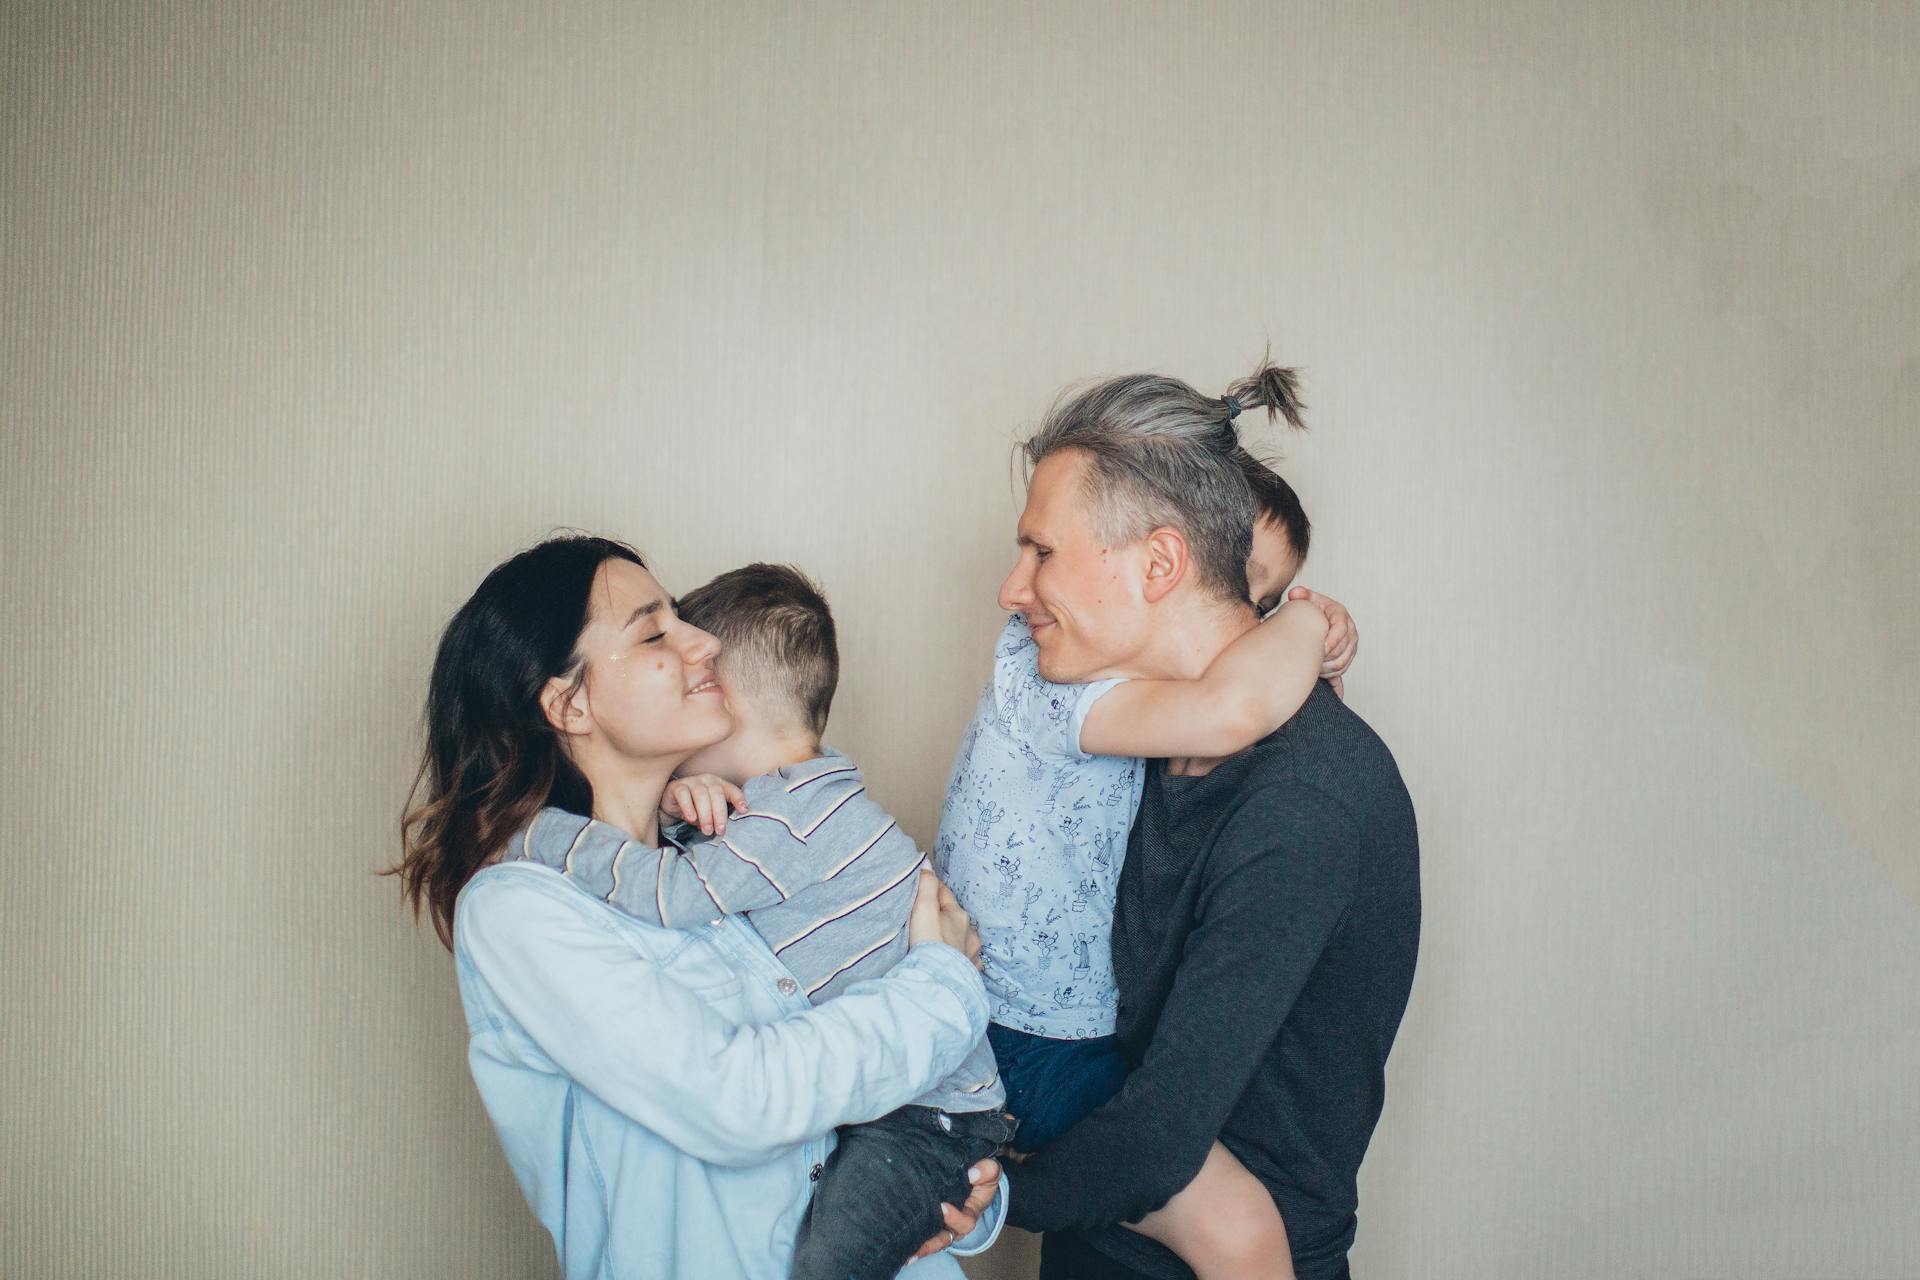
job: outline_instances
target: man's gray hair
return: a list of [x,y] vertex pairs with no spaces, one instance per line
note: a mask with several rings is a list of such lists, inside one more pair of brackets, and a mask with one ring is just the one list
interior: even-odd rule
[[1236,456],[1240,441],[1232,421],[1242,408],[1261,407],[1301,428],[1294,373],[1265,361],[1252,377],[1236,383],[1224,397],[1205,397],[1183,381],[1151,373],[1112,378],[1056,402],[1036,432],[1021,446],[1029,477],[1043,459],[1065,450],[1078,450],[1087,458],[1083,483],[1097,533],[1113,544],[1132,543],[1160,526],[1178,530],[1185,538],[1202,588],[1226,601],[1245,602],[1249,595],[1246,572],[1256,511],[1254,498]]

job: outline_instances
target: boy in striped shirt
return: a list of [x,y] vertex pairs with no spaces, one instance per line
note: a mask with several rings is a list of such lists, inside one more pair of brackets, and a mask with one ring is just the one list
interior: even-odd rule
[[[866,791],[857,765],[819,743],[839,676],[834,623],[824,597],[791,567],[755,564],[720,576],[676,603],[681,617],[720,640],[716,671],[735,721],[733,733],[689,760],[668,790],[663,812],[692,824],[661,850],[637,845],[606,824],[589,821],[576,836],[523,842],[524,856],[545,857],[578,884],[629,914],[670,927],[694,928],[727,914],[742,913],[815,1003],[891,968],[908,951],[907,925],[925,855]],[[913,1103],[875,1121],[842,1129],[837,1148],[822,1172],[798,1241],[792,1275],[798,1280],[892,1276],[942,1224],[938,1204],[965,1201],[969,1166],[1002,1150],[1015,1132],[991,1049],[983,1037],[956,1071]],[[580,820],[548,809],[537,823]]]

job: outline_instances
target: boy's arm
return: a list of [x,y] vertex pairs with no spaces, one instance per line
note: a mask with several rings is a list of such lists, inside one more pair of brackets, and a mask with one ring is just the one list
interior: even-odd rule
[[1328,618],[1329,630],[1320,678],[1327,680],[1337,695],[1344,698],[1343,677],[1357,655],[1358,633],[1350,612],[1339,601],[1302,586],[1293,586],[1288,593],[1287,600],[1306,600],[1321,608]]
[[722,917],[780,903],[803,885],[795,881],[794,869],[803,864],[804,846],[777,817],[744,824],[739,815],[726,835],[676,848],[651,849],[630,841],[609,856],[574,858],[562,873],[630,916],[672,928],[690,928]]
[[1290,601],[1223,651],[1200,677],[1190,680],[1129,680],[1112,688],[1088,710],[1080,732],[1080,748],[1091,755],[1163,757],[1224,757],[1242,750],[1284,725],[1307,699],[1320,675],[1329,622],[1320,608],[1308,601]]

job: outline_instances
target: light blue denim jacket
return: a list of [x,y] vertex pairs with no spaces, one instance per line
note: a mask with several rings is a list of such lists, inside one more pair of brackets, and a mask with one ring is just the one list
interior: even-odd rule
[[[831,1150],[834,1126],[873,1119],[904,1105],[956,1067],[985,1029],[986,1002],[978,974],[958,951],[940,944],[919,945],[885,977],[858,984],[816,1009],[751,928],[736,916],[684,933],[641,923],[593,899],[547,867],[518,862],[481,870],[460,893],[455,918],[455,954],[475,1082],[529,1205],[552,1236],[567,1280],[624,1280],[628,1277],[785,1277],[812,1182]],[[996,1238],[1007,1208],[1004,1179],[1000,1197],[953,1253],[979,1253]],[[914,1280],[961,1275],[944,1253],[914,1266]]]

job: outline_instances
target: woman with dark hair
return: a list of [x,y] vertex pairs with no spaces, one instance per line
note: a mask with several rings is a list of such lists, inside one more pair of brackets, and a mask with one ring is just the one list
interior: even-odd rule
[[[396,871],[416,914],[424,907],[456,958],[475,1081],[525,1195],[552,1237],[568,1280],[646,1275],[785,1277],[798,1225],[836,1125],[874,1118],[907,1103],[955,1067],[986,1026],[985,992],[969,956],[968,919],[924,872],[910,928],[912,951],[890,972],[814,1009],[759,936],[735,916],[686,933],[647,925],[588,896],[556,871],[509,855],[544,810],[565,810],[579,824],[647,848],[659,844],[659,802],[676,766],[729,733],[732,720],[710,669],[718,642],[677,618],[672,602],[631,547],[596,537],[561,537],[543,543],[497,566],[450,622],[436,654],[426,709],[427,743]],[[975,1252],[992,1242],[1002,1216],[997,1167],[983,1161],[968,1205],[946,1213],[947,1228],[922,1251]],[[944,1256],[927,1275],[960,1273]]]

